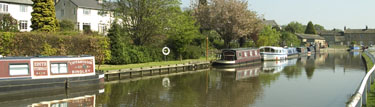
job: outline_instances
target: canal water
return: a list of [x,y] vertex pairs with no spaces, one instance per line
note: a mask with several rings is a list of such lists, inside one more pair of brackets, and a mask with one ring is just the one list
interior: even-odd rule
[[5,104],[10,105],[17,102],[18,105],[38,105],[48,102],[53,102],[51,104],[61,104],[58,106],[73,106],[77,105],[86,106],[109,107],[142,107],[146,106],[165,107],[189,107],[193,106],[204,107],[271,107],[275,106],[282,107],[341,107],[346,105],[346,102],[356,90],[365,74],[365,67],[359,53],[337,52],[314,54],[284,61],[271,61],[248,64],[235,67],[230,67],[218,66],[206,71],[198,71],[168,76],[155,77],[146,79],[113,81],[107,83],[99,89],[86,89],[95,93],[86,94],[82,92],[76,96],[68,95],[64,98],[56,99],[56,97],[46,98],[42,100],[30,101],[27,102],[13,101],[0,102],[0,105]]

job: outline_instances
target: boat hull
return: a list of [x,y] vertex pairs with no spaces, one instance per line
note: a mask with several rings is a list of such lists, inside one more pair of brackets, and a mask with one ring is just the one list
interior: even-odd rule
[[277,60],[275,61],[280,60],[284,60],[288,58],[289,57],[285,54],[263,54],[262,57],[263,60],[268,61]]
[[96,74],[98,75],[85,76],[75,77],[55,78],[34,79],[29,78],[19,79],[4,79],[0,80],[0,91],[1,89],[0,95],[5,94],[11,94],[23,92],[27,91],[40,90],[49,90],[73,88],[89,86],[93,85],[97,85],[104,82],[104,74]]

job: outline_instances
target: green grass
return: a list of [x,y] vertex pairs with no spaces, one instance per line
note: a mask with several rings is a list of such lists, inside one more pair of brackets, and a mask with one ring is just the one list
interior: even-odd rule
[[342,49],[347,49],[349,47],[345,45],[332,45],[328,48]]
[[[370,91],[367,95],[367,105],[365,106],[370,107],[375,107],[375,84],[372,84],[371,87],[371,93]],[[370,57],[365,54],[362,54],[366,62],[367,71],[368,70],[369,70],[374,66],[374,62],[371,61]]]
[[[159,66],[164,66],[169,65],[180,64],[192,62],[202,61],[206,61],[206,58],[201,58],[199,59],[190,59],[179,61],[180,60],[174,61],[168,61],[154,62],[142,63],[134,64],[118,65],[101,65],[99,69],[97,70],[117,70],[121,69],[136,68],[144,67]],[[210,58],[207,60],[214,60],[214,58]],[[96,68],[98,68],[98,64],[97,63]]]

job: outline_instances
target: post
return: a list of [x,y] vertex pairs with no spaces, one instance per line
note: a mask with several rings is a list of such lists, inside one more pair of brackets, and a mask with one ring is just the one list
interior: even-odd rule
[[132,72],[130,71],[129,73],[129,77],[132,78]]
[[206,36],[206,61],[208,61],[208,36]]
[[121,78],[121,73],[119,71],[118,76],[119,81]]
[[150,75],[152,76],[153,75],[153,71],[151,69],[150,71]]

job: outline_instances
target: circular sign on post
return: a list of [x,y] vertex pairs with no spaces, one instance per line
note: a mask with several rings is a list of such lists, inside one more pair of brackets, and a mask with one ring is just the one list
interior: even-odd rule
[[165,55],[169,55],[170,51],[171,50],[167,47],[165,47],[162,49],[162,53]]

